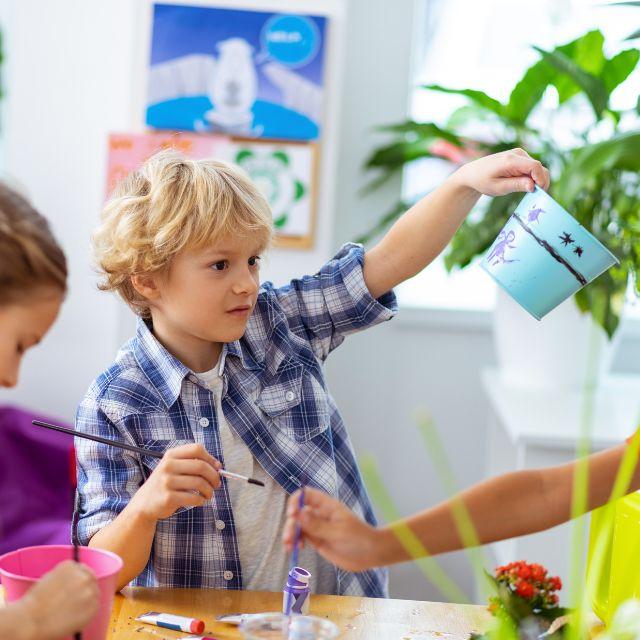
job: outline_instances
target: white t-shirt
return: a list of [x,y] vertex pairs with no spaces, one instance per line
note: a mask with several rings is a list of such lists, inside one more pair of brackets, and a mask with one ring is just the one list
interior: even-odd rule
[[[243,577],[243,587],[248,590],[281,591],[286,583],[290,559],[283,547],[281,539],[286,515],[287,493],[263,468],[240,437],[230,428],[223,414],[221,403],[223,381],[219,374],[219,364],[210,371],[196,374],[202,383],[214,393],[219,432],[224,459],[224,466],[227,470],[260,480],[265,484],[264,488],[244,482],[233,480],[227,481],[235,525]],[[309,546],[300,551],[299,564],[311,573],[311,588],[313,593],[328,594],[337,594],[336,569]]]

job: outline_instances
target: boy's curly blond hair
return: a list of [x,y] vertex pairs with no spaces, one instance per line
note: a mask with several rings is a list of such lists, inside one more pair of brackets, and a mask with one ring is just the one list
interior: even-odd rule
[[139,316],[150,317],[147,300],[134,289],[131,280],[132,275],[151,275],[167,270],[173,257],[184,249],[198,249],[229,235],[255,238],[264,250],[270,245],[273,231],[271,211],[267,202],[246,174],[234,165],[214,160],[192,160],[175,151],[161,151],[147,160],[139,170],[131,174],[118,185],[102,212],[101,223],[93,235],[94,256],[103,279],[98,287],[103,290],[116,291]]

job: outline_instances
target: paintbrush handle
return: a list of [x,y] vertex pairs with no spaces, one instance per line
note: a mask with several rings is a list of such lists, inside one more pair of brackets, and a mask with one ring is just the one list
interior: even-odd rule
[[[32,420],[34,425],[43,427],[77,437],[91,440],[99,443],[133,452],[142,455],[149,456],[160,459],[165,455],[160,452],[139,447],[125,443],[82,432],[37,420]],[[233,473],[225,470],[218,470],[220,475],[229,479],[244,481],[257,486],[264,486],[264,482],[238,474]]]
[[[74,535],[73,548],[73,559],[75,563],[79,562],[79,547],[76,539]],[[74,635],[74,640],[82,640],[82,633],[77,631]]]
[[123,442],[112,440],[91,434],[86,433],[36,420],[32,420],[32,424],[77,437],[87,439],[104,444],[129,451],[143,455],[159,458],[163,458],[163,453],[128,444]]

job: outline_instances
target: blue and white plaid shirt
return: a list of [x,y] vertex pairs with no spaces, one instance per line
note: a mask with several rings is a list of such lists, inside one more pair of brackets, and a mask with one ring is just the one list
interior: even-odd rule
[[[375,521],[345,426],[326,384],[322,363],[347,335],[393,318],[397,305],[392,291],[376,301],[368,292],[362,272],[364,253],[360,245],[346,245],[317,275],[296,280],[279,289],[267,282],[261,287],[256,306],[241,340],[224,345],[219,368],[224,381],[222,407],[228,424],[246,444],[261,465],[289,494],[298,489],[304,476],[308,482],[340,500],[371,523]],[[224,464],[213,395],[188,368],[164,349],[141,320],[136,335],[120,350],[115,363],[94,381],[78,409],[76,429],[163,452],[171,447],[197,441]],[[225,482],[204,507],[178,510],[173,516],[158,522],[149,563],[132,584],[142,586],[243,589],[242,568],[228,488]],[[76,439],[78,470],[77,540],[86,545],[94,534],[115,519],[160,461],[156,458],[142,456],[86,440]],[[338,594],[386,597],[386,571],[377,569],[360,573],[337,572]],[[215,527],[222,520],[225,528]]]

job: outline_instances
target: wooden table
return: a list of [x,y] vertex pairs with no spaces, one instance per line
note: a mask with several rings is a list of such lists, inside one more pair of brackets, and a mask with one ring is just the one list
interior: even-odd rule
[[[396,600],[383,600],[366,598],[312,595],[310,614],[331,619],[342,631],[340,638],[354,640],[466,640],[471,632],[478,632],[487,628],[490,618],[486,608],[481,606]],[[236,640],[242,637],[237,628],[216,622],[216,616],[240,612],[251,613],[282,610],[282,593],[240,591],[151,588],[128,588],[115,598],[108,640],[171,640],[188,635],[135,622],[137,616],[148,611],[156,611],[198,618],[205,621],[207,634],[221,640]],[[142,627],[145,632],[136,632]]]

